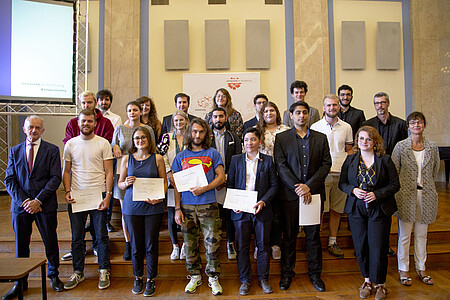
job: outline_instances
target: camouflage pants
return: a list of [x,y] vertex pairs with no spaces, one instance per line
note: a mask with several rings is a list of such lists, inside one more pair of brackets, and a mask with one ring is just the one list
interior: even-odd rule
[[202,268],[202,263],[199,252],[200,230],[203,235],[203,242],[206,252],[205,254],[207,263],[205,273],[211,277],[218,276],[220,273],[219,250],[221,235],[221,220],[219,214],[219,209],[217,203],[212,204],[198,205],[181,205],[181,208],[184,215],[185,221],[182,227],[182,231],[185,244],[186,260],[186,265],[187,271],[193,275],[200,275]]

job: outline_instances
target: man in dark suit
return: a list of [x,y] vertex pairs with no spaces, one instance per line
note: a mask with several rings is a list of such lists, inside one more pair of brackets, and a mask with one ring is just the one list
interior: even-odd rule
[[273,290],[268,281],[270,260],[270,233],[272,216],[273,214],[271,204],[277,192],[278,186],[278,180],[274,163],[272,157],[259,153],[259,147],[261,143],[261,133],[257,128],[251,127],[244,131],[244,146],[246,153],[233,156],[228,174],[227,187],[235,189],[257,191],[257,202],[254,207],[255,210],[253,214],[236,210],[231,213],[231,218],[235,224],[238,243],[238,267],[240,276],[241,286],[239,290],[240,295],[247,295],[250,289],[251,269],[250,259],[249,255],[251,236],[254,231],[256,246],[258,250],[257,258],[258,276],[259,283],[264,293],[272,293]]
[[407,126],[406,121],[402,119],[397,117],[390,114],[388,109],[390,105],[389,94],[382,92],[380,92],[375,95],[373,100],[375,109],[378,115],[366,121],[361,125],[366,126],[371,126],[375,128],[379,133],[383,139],[385,149],[387,154],[391,155],[395,146],[398,142],[407,138],[408,136],[407,130]]
[[[218,107],[212,110],[212,115],[211,119],[212,123],[212,133],[211,147],[216,149],[220,154],[225,167],[225,174],[228,174],[228,171],[231,161],[233,155],[242,154],[242,149],[241,142],[237,134],[226,129],[227,118],[226,111],[222,108]],[[217,192],[216,195],[219,204],[220,214],[226,229],[227,243],[227,249],[228,259],[232,260],[236,259],[236,253],[234,244],[235,240],[235,229],[232,221],[231,220],[230,210],[223,208],[223,202],[219,203],[225,199],[220,200]],[[218,190],[225,188],[226,182],[217,189]]]
[[256,116],[253,118],[249,120],[244,123],[244,131],[248,128],[253,127],[257,125],[259,119],[258,119],[260,111],[261,108],[264,103],[268,101],[268,99],[266,95],[262,94],[257,94],[253,99],[255,111],[256,111]]
[[[175,106],[177,110],[181,110],[183,111],[188,115],[189,121],[193,121],[191,120],[196,117],[187,113],[190,105],[190,96],[184,93],[179,93],[175,95],[174,100],[175,102]],[[172,114],[169,115],[165,116],[164,116],[162,124],[161,135],[162,136],[163,134],[171,131],[172,118]]]
[[[61,182],[61,166],[59,149],[56,145],[43,141],[41,137],[45,130],[43,120],[37,116],[29,116],[24,123],[23,130],[26,135],[26,141],[12,148],[10,152],[5,179],[5,186],[11,198],[11,207],[13,227],[15,235],[15,257],[30,257],[29,247],[31,238],[33,221],[35,221],[41,235],[45,248],[48,265],[47,275],[54,290],[58,292],[63,291],[64,287],[58,276],[59,260],[59,251],[57,235],[57,197],[56,192]],[[2,299],[12,299],[18,295],[18,282],[13,287]],[[23,289],[27,290],[27,276],[23,280]]]
[[342,85],[338,88],[338,92],[337,94],[339,98],[340,105],[340,109],[338,115],[340,119],[350,124],[352,128],[353,137],[366,119],[363,110],[355,108],[350,105],[352,101],[353,97],[353,90],[350,86],[346,85]]
[[[274,146],[274,157],[278,173],[283,183],[280,187],[280,193],[282,201],[282,210],[284,214],[283,223],[282,257],[281,256],[282,276],[279,286],[283,290],[287,290],[290,286],[292,279],[295,275],[294,269],[296,260],[296,242],[299,229],[299,205],[300,197],[305,204],[311,203],[312,194],[320,194],[322,205],[325,200],[325,187],[324,183],[332,164],[329,147],[326,135],[309,129],[307,125],[309,116],[309,106],[306,102],[298,101],[290,106],[290,116],[294,124],[293,129],[277,134]],[[315,288],[321,292],[325,291],[325,285],[321,279],[322,263],[322,252],[320,238],[320,224],[304,226],[306,238],[306,247],[308,254],[308,275]]]

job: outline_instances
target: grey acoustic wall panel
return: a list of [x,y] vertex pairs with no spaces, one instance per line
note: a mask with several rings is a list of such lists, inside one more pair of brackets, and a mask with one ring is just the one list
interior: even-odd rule
[[215,69],[230,69],[230,43],[229,20],[205,20],[205,49],[206,69],[210,70]]
[[165,62],[165,66],[166,70],[186,70],[190,68],[189,61],[189,25],[188,20],[164,20],[164,44]]
[[342,21],[341,25],[342,47],[342,70],[365,69],[366,65],[366,44],[365,25],[365,21]]
[[378,70],[396,70],[400,68],[401,34],[400,22],[377,22],[377,33],[376,56],[376,66]]
[[271,53],[270,48],[270,20],[246,20],[246,65],[247,69],[270,69],[270,57]]

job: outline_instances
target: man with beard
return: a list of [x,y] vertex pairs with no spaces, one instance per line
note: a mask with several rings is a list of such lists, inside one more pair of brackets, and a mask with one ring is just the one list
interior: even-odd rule
[[[279,285],[281,290],[289,289],[292,279],[295,275],[296,252],[297,238],[299,230],[299,200],[307,204],[311,203],[313,194],[320,194],[322,210],[325,197],[324,181],[329,172],[331,165],[331,158],[326,135],[308,128],[309,106],[306,102],[300,101],[291,105],[289,110],[291,118],[294,124],[294,128],[277,134],[274,146],[274,157],[278,173],[283,184],[279,184],[281,202],[283,214],[283,233],[281,263],[282,269],[282,275]],[[320,237],[320,224],[304,226],[308,264],[308,273],[310,280],[316,289],[321,292],[325,292],[325,283],[321,280],[322,264],[322,251]]]
[[[211,147],[216,149],[220,154],[225,166],[225,174],[228,174],[228,170],[230,165],[232,156],[243,153],[242,152],[241,142],[237,134],[230,131],[225,128],[227,120],[226,112],[222,107],[218,107],[212,110],[212,126],[213,132],[211,144]],[[227,241],[227,249],[228,259],[232,260],[236,260],[236,252],[234,243],[235,241],[235,229],[233,221],[231,219],[231,210],[223,208],[224,196],[221,199],[217,198],[219,206],[221,218],[225,226]],[[226,181],[225,183],[217,188],[216,196],[221,195],[225,196],[226,190]]]
[[[308,86],[305,81],[300,81],[296,80],[291,84],[290,88],[290,92],[294,102],[305,101],[305,98],[308,91]],[[319,113],[317,109],[309,105],[309,116],[307,125],[309,127],[320,119]],[[294,127],[293,121],[290,116],[290,110],[285,110],[283,114],[283,124],[292,128]]]
[[[196,116],[187,113],[190,105],[190,96],[184,93],[179,93],[174,96],[176,110],[181,110],[185,112],[188,117],[190,122]],[[165,116],[164,116],[162,124],[161,135],[162,136],[163,134],[171,131],[172,123],[172,114],[169,115]]]
[[175,222],[182,227],[182,231],[185,244],[186,264],[187,271],[192,275],[188,276],[190,281],[185,288],[185,293],[194,293],[198,286],[202,284],[201,276],[202,264],[199,252],[199,239],[201,230],[204,238],[205,253],[207,264],[205,271],[209,278],[209,286],[212,290],[213,295],[221,295],[223,291],[218,278],[220,271],[219,253],[221,220],[214,190],[225,182],[225,174],[222,160],[219,152],[211,147],[211,132],[207,122],[198,118],[194,118],[186,130],[184,141],[186,148],[175,157],[171,168],[175,173],[201,164],[207,179],[208,185],[201,187],[194,187],[187,191],[180,193],[175,185]]
[[378,92],[380,93],[375,94],[373,101],[377,116],[374,117],[366,121],[361,125],[366,126],[371,126],[375,128],[379,133],[383,139],[386,153],[387,154],[391,155],[395,146],[398,142],[407,138],[408,137],[406,121],[391,114],[390,114],[388,109],[390,105],[389,94],[382,92]]
[[338,96],[331,94],[324,96],[323,103],[323,110],[325,114],[323,118],[311,126],[310,128],[326,135],[328,140],[332,161],[331,171],[328,175],[325,181],[326,203],[329,208],[329,234],[328,249],[329,253],[339,258],[343,258],[344,254],[337,244],[337,235],[340,221],[340,217],[344,210],[347,195],[338,188],[341,167],[347,155],[353,153],[352,147],[353,143],[352,130],[351,126],[337,117],[340,110]]
[[340,119],[350,124],[352,128],[352,133],[354,137],[357,131],[362,125],[362,124],[366,119],[363,111],[350,106],[353,98],[353,89],[347,85],[343,85],[338,88],[338,94],[340,105],[340,109],[338,115]]
[[244,123],[244,131],[248,128],[256,126],[258,122],[259,118],[259,114],[262,106],[265,102],[269,101],[266,95],[264,94],[257,94],[253,99],[256,116],[253,118],[249,120]]
[[[113,180],[112,153],[110,143],[105,139],[94,134],[94,129],[97,121],[94,110],[83,109],[78,116],[78,124],[81,135],[71,139],[65,144],[64,153],[63,183],[65,190],[66,200],[69,204],[68,208],[72,234],[73,274],[65,285],[65,289],[72,289],[85,279],[84,274],[84,262],[85,256],[84,233],[87,216],[90,215],[92,225],[95,229],[98,246],[99,280],[98,289],[107,289],[110,284],[110,256],[109,239],[106,227],[106,213],[112,193]],[[72,193],[82,195],[83,191],[99,198],[97,209],[85,210],[74,212],[76,201],[80,201],[76,197],[72,197]]]
[[118,126],[122,124],[122,120],[120,116],[112,112],[110,108],[113,100],[113,96],[111,92],[107,89],[103,89],[105,90],[99,90],[97,93],[97,102],[98,108],[106,119],[107,117],[111,122],[114,128],[114,129]]

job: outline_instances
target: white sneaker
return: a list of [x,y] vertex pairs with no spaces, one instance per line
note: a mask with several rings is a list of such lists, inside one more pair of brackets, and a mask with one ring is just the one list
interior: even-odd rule
[[173,250],[170,256],[171,261],[172,260],[176,260],[180,259],[180,248],[178,247],[173,247]]
[[185,246],[185,245],[183,242],[180,252],[180,259],[186,259]]
[[217,276],[213,277],[209,277],[209,281],[208,285],[212,290],[212,294],[216,296],[217,295],[221,295],[223,292],[222,286],[220,285],[219,280]]
[[202,284],[201,275],[190,275],[186,277],[191,280],[189,282],[186,286],[185,289],[185,293],[188,293],[192,294],[196,291],[197,287],[201,285]]
[[234,243],[233,242],[229,242],[228,244],[227,242],[227,249],[228,259],[231,260],[236,260],[236,251],[234,245]]

